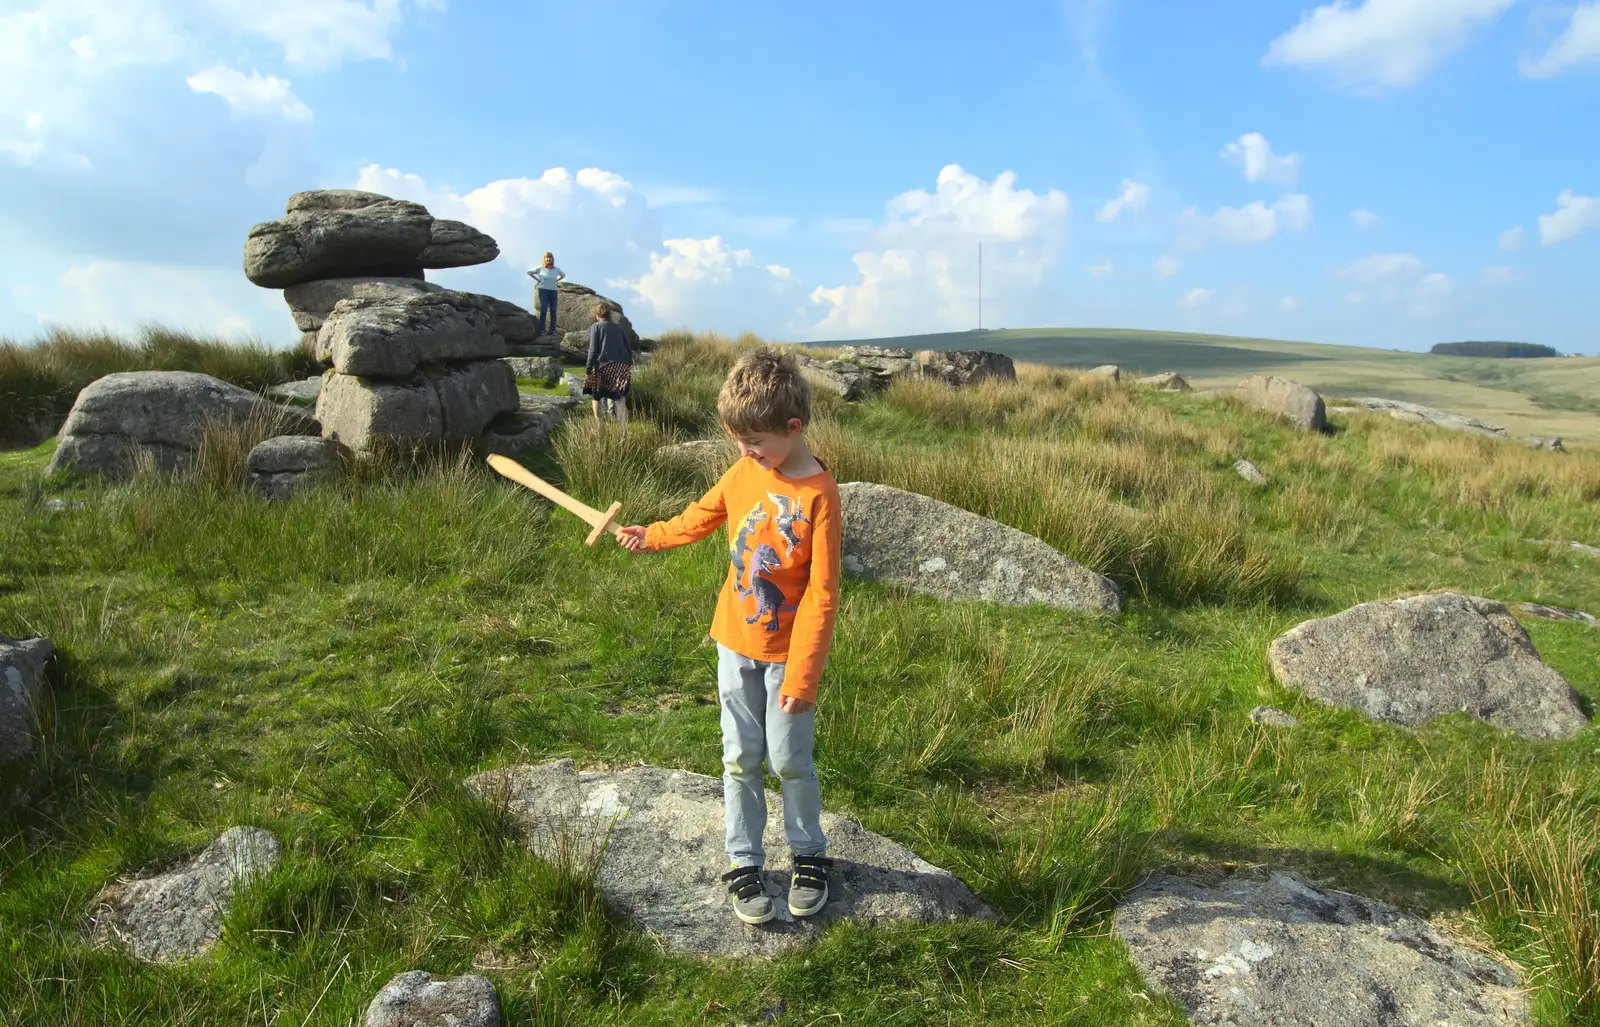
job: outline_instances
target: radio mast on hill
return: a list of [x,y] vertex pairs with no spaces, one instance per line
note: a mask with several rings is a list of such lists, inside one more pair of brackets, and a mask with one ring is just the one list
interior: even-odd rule
[[982,331],[982,245],[979,241],[978,248],[978,294],[977,298],[978,302],[978,330]]

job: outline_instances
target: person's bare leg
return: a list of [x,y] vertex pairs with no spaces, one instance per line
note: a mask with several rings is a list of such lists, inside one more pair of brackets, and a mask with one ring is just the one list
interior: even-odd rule
[[619,398],[613,401],[617,420],[619,427],[625,434],[628,424],[628,412],[625,398]]
[[598,424],[601,420],[601,402],[597,397],[592,400],[592,407],[595,420]]

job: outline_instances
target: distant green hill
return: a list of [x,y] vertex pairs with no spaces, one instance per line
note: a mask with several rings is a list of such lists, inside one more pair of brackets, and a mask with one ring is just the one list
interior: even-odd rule
[[987,349],[1021,360],[1058,366],[1087,368],[1111,362],[1140,375],[1174,370],[1198,387],[1225,387],[1252,373],[1269,372],[1303,382],[1330,396],[1378,396],[1415,402],[1477,416],[1504,426],[1516,436],[1560,435],[1567,439],[1600,442],[1600,357],[1507,360],[1232,336],[1122,329],[1043,328],[991,330],[837,341],[817,345],[864,344],[922,349]]

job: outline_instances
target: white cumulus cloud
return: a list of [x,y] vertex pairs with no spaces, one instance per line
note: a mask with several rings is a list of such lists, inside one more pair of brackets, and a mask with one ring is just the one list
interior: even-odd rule
[[85,330],[105,330],[130,334],[149,323],[231,338],[261,338],[271,342],[289,342],[299,337],[279,292],[254,287],[234,268],[191,267],[135,261],[93,260],[70,266],[52,281],[38,282],[13,290],[13,298],[41,323]]
[[1285,312],[1291,312],[1299,308],[1300,304],[1300,300],[1296,297],[1292,296],[1284,296],[1278,302],[1279,309]]
[[650,270],[650,255],[664,245],[659,218],[626,179],[611,171],[590,167],[574,173],[565,168],[550,168],[537,178],[500,179],[464,192],[429,184],[417,175],[370,164],[361,170],[353,187],[422,203],[438,217],[461,220],[495,237],[502,256],[492,264],[440,272],[440,281],[529,303],[531,294],[525,271],[537,265],[545,251],[552,251],[570,280],[597,288],[612,280],[635,280]]
[[1212,297],[1212,292],[1208,289],[1196,287],[1190,290],[1179,301],[1180,305],[1186,309],[1197,309],[1208,303]]
[[1340,85],[1366,90],[1414,85],[1441,59],[1464,45],[1475,28],[1496,18],[1517,0],[1335,0],[1302,15],[1301,23],[1273,40],[1261,62],[1268,66],[1326,67],[1334,72]]
[[1574,10],[1567,29],[1552,44],[1543,56],[1535,61],[1520,62],[1521,73],[1529,77],[1551,77],[1575,65],[1592,60],[1600,60],[1600,0],[1592,0],[1586,3],[1580,3]]
[[1522,249],[1525,244],[1525,232],[1521,226],[1513,226],[1505,231],[1499,238],[1497,246],[1500,250],[1509,252]]
[[869,234],[881,247],[854,254],[857,278],[853,284],[813,289],[811,299],[827,311],[813,327],[814,335],[838,337],[954,330],[976,326],[978,299],[976,244],[984,243],[983,306],[986,323],[1047,324],[1055,308],[1043,279],[1058,263],[1066,241],[1070,202],[1065,193],[1053,189],[1043,193],[1017,188],[1015,173],[1005,171],[989,182],[952,164],[939,171],[934,192],[916,188],[888,201],[883,222]]
[[1292,185],[1298,180],[1301,166],[1301,157],[1294,153],[1279,155],[1273,152],[1269,143],[1261,133],[1251,132],[1227,143],[1222,150],[1220,156],[1241,166],[1245,179],[1252,182],[1274,182]]
[[1352,281],[1364,287],[1347,293],[1347,299],[1354,304],[1372,298],[1391,303],[1402,303],[1414,314],[1434,314],[1447,309],[1456,292],[1456,283],[1447,274],[1428,271],[1424,262],[1412,253],[1375,253],[1334,270],[1334,276]]
[[1380,224],[1382,219],[1372,212],[1364,209],[1357,209],[1352,211],[1349,216],[1352,222],[1359,228],[1364,230],[1373,228]]
[[1485,267],[1479,277],[1482,284],[1490,286],[1500,286],[1512,284],[1522,280],[1524,276],[1519,270],[1511,266],[1499,265]]
[[1094,278],[1108,277],[1115,275],[1115,266],[1113,261],[1107,259],[1099,263],[1087,267],[1086,269],[1090,276]]
[[273,115],[290,121],[309,122],[313,117],[312,110],[294,94],[289,81],[255,71],[248,75],[223,65],[216,65],[188,77],[185,81],[194,92],[213,94],[222,98],[235,112],[245,115]]
[[1182,265],[1182,261],[1178,258],[1168,255],[1164,255],[1157,259],[1153,266],[1154,274],[1158,277],[1170,277],[1178,273]]
[[1121,191],[1118,196],[1106,202],[1096,213],[1095,220],[1102,223],[1112,223],[1125,210],[1137,216],[1143,213],[1147,205],[1151,192],[1150,186],[1125,178],[1121,184]]
[[670,239],[663,242],[663,251],[649,254],[649,270],[634,280],[613,280],[650,306],[657,320],[665,325],[735,334],[747,330],[793,330],[800,326],[805,312],[805,294],[796,276],[786,267],[758,262],[749,249],[732,249],[718,236],[702,239]]
[[1538,216],[1540,240],[1543,245],[1552,245],[1570,240],[1589,231],[1600,229],[1600,198],[1576,195],[1569,189],[1563,191],[1557,198],[1558,209],[1554,212]]
[[1267,241],[1282,231],[1296,231],[1304,229],[1309,223],[1311,213],[1309,197],[1302,194],[1289,194],[1270,205],[1263,201],[1256,201],[1239,208],[1223,207],[1208,215],[1202,214],[1194,207],[1186,208],[1180,216],[1180,229],[1189,245],[1201,246],[1213,238],[1239,245],[1252,245]]

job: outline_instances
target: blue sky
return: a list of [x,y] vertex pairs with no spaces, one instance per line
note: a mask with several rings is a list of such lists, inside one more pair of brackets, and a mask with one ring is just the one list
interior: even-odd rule
[[436,281],[529,302],[523,269],[549,248],[570,276],[618,299],[645,331],[677,326],[813,340],[969,328],[977,323],[976,247],[983,242],[985,327],[1060,325],[1176,329],[1418,349],[1448,338],[1509,338],[1600,352],[1600,0],[1344,0],[1321,6],[1271,0],[1229,5],[1125,0],[768,4],[591,0],[573,4],[414,0],[0,0],[0,334],[27,340],[51,323],[128,330],[147,320],[286,343],[296,336],[279,294],[248,285],[238,267],[245,233],[301,188],[361,186],[420,201],[496,235],[504,254],[494,265],[433,274]]

